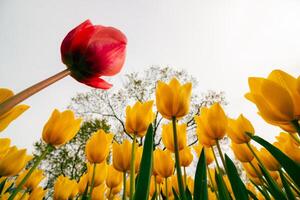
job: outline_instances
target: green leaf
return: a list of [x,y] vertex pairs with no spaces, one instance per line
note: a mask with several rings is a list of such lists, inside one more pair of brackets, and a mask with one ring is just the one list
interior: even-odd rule
[[195,176],[194,181],[195,179],[194,190],[194,200],[208,200],[207,180],[207,179],[206,160],[204,151],[204,147],[201,152],[201,154],[199,160],[197,164]]
[[272,195],[276,200],[287,200],[285,195],[284,194],[280,189],[276,183],[263,166],[262,168],[260,164],[259,166],[268,184],[268,189]]
[[230,195],[224,182],[221,174],[216,171],[215,172],[215,179],[217,184],[219,197],[220,200],[231,200]]
[[157,196],[156,192],[157,191],[155,191],[151,199],[152,200],[156,200],[156,194]]
[[253,200],[258,200],[255,194],[252,194],[254,193],[249,190],[247,190],[247,191],[249,195],[249,197],[250,195]]
[[4,179],[0,184],[0,194],[3,194],[7,191],[3,191],[5,184],[7,180],[8,179]]
[[187,200],[192,200],[192,195],[188,187],[186,187],[186,192],[185,190],[186,194]]
[[258,136],[252,136],[252,139],[266,148],[277,160],[280,164],[285,170],[288,174],[294,181],[297,186],[300,187],[300,165],[298,164],[287,156],[280,150],[265,140]]
[[285,192],[289,200],[296,200],[296,199],[290,187],[288,182],[284,176],[281,170],[279,170],[281,181],[285,190]]
[[229,157],[225,154],[225,161],[227,168],[228,177],[231,184],[232,189],[235,197],[240,200],[248,200],[247,190],[240,177],[234,164]]
[[140,170],[139,177],[137,181],[137,185],[136,190],[134,197],[135,200],[148,200],[149,191],[151,174],[152,174],[152,169],[153,149],[153,128],[151,123],[147,131],[145,138],[145,140],[143,152],[140,166]]
[[174,200],[180,200],[180,199],[174,188],[172,186],[173,197],[174,195]]

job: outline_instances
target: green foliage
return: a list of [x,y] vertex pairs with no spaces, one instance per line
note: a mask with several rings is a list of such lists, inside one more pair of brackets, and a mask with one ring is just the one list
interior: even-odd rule
[[[46,156],[46,159],[42,162],[41,167],[45,172],[47,179],[47,188],[53,188],[54,180],[60,175],[68,176],[72,179],[78,180],[86,170],[85,160],[86,162],[85,153],[85,145],[91,134],[99,129],[102,129],[107,132],[110,130],[110,127],[105,120],[94,119],[94,120],[84,122],[76,136],[67,144],[59,148]],[[40,155],[46,148],[46,144],[40,140],[34,144],[34,154],[35,158]]]
[[205,154],[204,151],[204,147],[201,152],[201,153],[197,166],[194,181],[195,179],[194,190],[194,198],[195,200],[199,199],[204,200],[208,200],[208,194],[207,179],[206,160]]

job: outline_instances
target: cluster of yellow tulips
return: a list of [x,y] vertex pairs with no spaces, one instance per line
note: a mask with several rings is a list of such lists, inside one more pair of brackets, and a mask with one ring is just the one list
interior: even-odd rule
[[[53,199],[57,200],[80,199],[99,200],[104,199],[137,199],[180,199],[184,200],[197,199],[216,199],[220,200],[241,199],[273,199],[284,200],[300,198],[300,130],[299,120],[300,116],[300,80],[280,70],[275,70],[266,78],[249,78],[249,84],[250,92],[244,96],[257,106],[259,114],[266,122],[279,127],[285,131],[276,136],[276,141],[272,144],[255,135],[255,131],[250,121],[241,114],[237,119],[228,118],[220,104],[216,103],[209,107],[201,107],[200,114],[193,117],[197,126],[196,133],[199,141],[190,147],[187,142],[187,125],[180,120],[189,113],[192,83],[181,84],[175,77],[168,83],[158,81],[156,91],[156,99],[155,103],[157,110],[168,122],[162,126],[161,134],[164,147],[154,149],[153,140],[152,123],[155,117],[153,110],[154,101],[138,102],[126,108],[125,130],[130,134],[132,140],[126,139],[119,141],[114,140],[114,134],[99,130],[93,134],[87,142],[85,147],[87,171],[79,180],[72,180],[62,175],[58,177],[54,185]],[[79,130],[82,120],[75,117],[71,110],[62,111],[54,110],[51,116],[44,126],[42,138],[47,145],[46,150],[38,157],[33,160],[31,166],[25,169],[26,164],[33,158],[26,154],[26,149],[19,149],[10,145],[11,141],[7,138],[0,138],[0,199],[33,200],[43,199],[48,191],[42,187],[44,176],[42,170],[38,169],[40,163],[48,153],[53,151],[71,140]],[[241,162],[244,170],[248,177],[247,181],[242,181],[232,160],[222,152],[220,141],[227,136],[231,139],[231,148],[237,160]],[[0,116],[0,131],[4,130],[9,124],[29,107],[25,105],[17,105],[12,109]],[[0,89],[0,103],[14,94],[7,89]],[[188,176],[187,169],[194,160],[198,162],[194,176]],[[144,138],[144,145],[139,147],[138,138]],[[253,142],[254,141],[262,146],[259,150]]]

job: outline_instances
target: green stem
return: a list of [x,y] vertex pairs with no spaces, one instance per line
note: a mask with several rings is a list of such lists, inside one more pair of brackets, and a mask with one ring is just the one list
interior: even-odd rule
[[285,175],[285,177],[290,184],[290,185],[296,193],[300,196],[300,190],[295,186],[296,184],[295,183],[289,176],[286,172],[281,169],[280,170],[283,175],[284,177]]
[[130,200],[134,199],[133,198],[133,197],[135,190],[135,154],[136,150],[135,152],[136,144],[136,134],[133,134],[132,150],[131,155],[130,173]]
[[94,186],[95,179],[96,167],[96,163],[93,164],[93,168],[92,179],[90,189],[88,197],[88,200],[91,200],[92,196],[92,194]]
[[292,140],[296,141],[297,144],[300,145],[300,141],[297,136],[293,135],[295,134],[290,133],[290,136],[294,139]]
[[291,123],[293,125],[297,132],[300,138],[300,126],[298,122],[298,120],[292,120]]
[[226,166],[224,156],[223,158],[223,154],[219,143],[219,140],[216,140],[216,144],[221,160],[224,168],[226,171]]
[[165,178],[165,182],[166,182],[165,186],[166,196],[166,200],[168,200],[168,195],[169,197],[168,192],[168,183],[167,178]]
[[176,121],[176,117],[172,117],[173,133],[174,144],[175,156],[175,163],[177,175],[178,186],[179,188],[180,195],[182,199],[182,200],[186,200],[185,190],[184,189],[182,177],[182,174],[180,166],[179,152],[178,141],[177,134]]
[[216,164],[218,172],[221,173],[220,165],[219,165],[216,155],[214,151],[213,146],[211,146],[212,151]]
[[210,171],[208,167],[208,164],[207,166],[207,171],[209,176],[208,177],[210,181],[211,185],[211,186],[215,195],[218,200],[219,200],[219,196],[218,196],[216,188],[214,186],[212,177]]
[[261,174],[255,167],[253,164],[254,163],[249,162],[249,163],[257,175],[260,180],[264,183],[267,184],[267,183]]
[[23,200],[26,194],[26,191],[24,191],[20,199],[18,200]]
[[183,167],[184,171],[184,186],[186,190],[187,184],[187,176],[186,169],[187,168]]
[[126,200],[126,171],[124,171],[123,174],[123,191],[122,200]]
[[42,160],[46,157],[47,154],[51,152],[54,148],[50,145],[47,145],[47,146],[44,152],[38,157],[37,158],[30,170],[28,172],[17,187],[13,192],[8,199],[9,200],[13,200],[17,194],[21,190],[23,186],[26,182],[33,172],[38,166]]
[[45,80],[42,81],[32,86],[13,96],[2,103],[0,105],[0,116],[5,113],[7,112],[14,107],[14,106],[23,101],[29,97],[43,89],[59,80],[71,74],[71,71],[68,69],[66,69]]

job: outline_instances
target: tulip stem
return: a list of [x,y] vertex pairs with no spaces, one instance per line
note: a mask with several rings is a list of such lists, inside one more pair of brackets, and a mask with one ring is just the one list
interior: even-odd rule
[[184,171],[184,188],[186,191],[187,183],[187,178],[186,167],[183,167]]
[[293,125],[297,132],[300,138],[300,126],[298,120],[292,120],[291,123]]
[[130,200],[134,199],[133,198],[133,197],[135,190],[135,154],[136,150],[135,152],[136,146],[136,134],[133,134],[132,150],[131,155],[130,172]]
[[165,186],[166,196],[166,200],[168,200],[168,195],[169,197],[168,190],[168,182],[166,177],[165,179],[165,184],[166,182]]
[[213,146],[211,146],[212,151],[214,158],[215,159],[217,168],[219,173],[221,173],[220,166],[217,159],[216,154],[215,154]]
[[174,142],[175,158],[175,163],[177,174],[178,185],[181,198],[183,199],[181,200],[186,200],[185,190],[184,189],[183,185],[182,174],[180,166],[179,152],[178,141],[177,134],[176,121],[176,117],[172,117],[173,133]]
[[210,181],[211,185],[211,187],[217,199],[219,200],[219,198],[216,188],[214,186],[212,177],[210,171],[208,167],[208,166],[207,164],[207,169],[208,177]]
[[126,200],[126,171],[124,171],[123,174],[123,191],[122,200]]
[[226,171],[226,168],[225,159],[224,159],[222,151],[220,145],[219,140],[216,140],[216,144],[221,160],[224,168]]
[[288,174],[280,168],[280,170],[279,170],[287,180],[290,184],[290,185],[296,193],[300,196],[300,190],[296,187],[294,186],[296,185],[294,181],[290,178]]
[[90,192],[89,190],[88,200],[91,200],[91,198],[94,186],[95,179],[96,167],[96,163],[94,163],[93,166],[93,170],[91,183]]
[[29,97],[43,89],[50,85],[67,76],[71,74],[71,71],[68,69],[66,69],[62,71],[36,84],[32,86],[13,96],[2,103],[0,105],[0,116],[5,113],[7,112],[15,106]]
[[47,146],[44,152],[38,157],[37,158],[34,163],[30,170],[28,172],[17,187],[13,192],[8,199],[9,200],[13,200],[17,194],[21,190],[23,186],[34,171],[38,166],[42,160],[46,157],[46,155],[52,151],[53,150],[55,149],[50,145],[47,145]]

